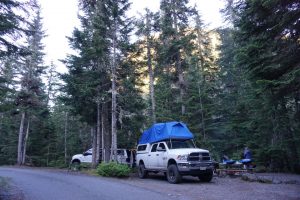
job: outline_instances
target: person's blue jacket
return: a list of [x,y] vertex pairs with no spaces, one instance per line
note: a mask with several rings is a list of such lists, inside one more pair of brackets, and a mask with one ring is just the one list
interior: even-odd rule
[[252,159],[252,154],[250,150],[249,149],[245,149],[244,154],[244,159]]

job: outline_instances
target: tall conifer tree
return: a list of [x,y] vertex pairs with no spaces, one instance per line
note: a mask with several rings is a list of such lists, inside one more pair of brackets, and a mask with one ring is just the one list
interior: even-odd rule
[[[32,120],[35,121],[35,116],[38,116],[42,118],[42,113],[47,111],[45,100],[45,94],[44,87],[41,76],[45,72],[45,68],[46,68],[43,64],[43,55],[44,57],[42,40],[45,36],[42,27],[40,12],[40,7],[36,1],[34,1],[35,11],[34,19],[30,25],[29,30],[30,33],[27,37],[27,46],[26,50],[28,55],[24,58],[24,62],[19,69],[22,75],[21,82],[21,90],[17,97],[17,104],[21,111],[21,119],[19,132],[18,149],[18,155],[17,162],[20,166],[25,163],[26,150],[28,138],[29,133],[31,129],[31,124]],[[42,125],[42,119],[37,119]]]

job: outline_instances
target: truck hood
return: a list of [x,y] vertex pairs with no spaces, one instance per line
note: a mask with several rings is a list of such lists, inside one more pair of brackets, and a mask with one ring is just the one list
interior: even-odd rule
[[193,152],[209,153],[209,151],[204,149],[194,148],[183,148],[181,149],[171,149],[168,151],[172,154],[180,155],[189,154]]
[[77,154],[72,156],[72,160],[76,158],[82,158],[83,156],[83,154]]

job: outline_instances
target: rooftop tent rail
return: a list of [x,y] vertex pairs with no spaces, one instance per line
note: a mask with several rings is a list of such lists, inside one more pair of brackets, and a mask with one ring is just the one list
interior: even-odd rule
[[193,139],[194,137],[185,124],[181,122],[168,122],[164,123],[159,123],[155,124],[150,128],[143,132],[143,133],[140,140],[139,139],[139,144],[153,143],[156,142],[168,139]]

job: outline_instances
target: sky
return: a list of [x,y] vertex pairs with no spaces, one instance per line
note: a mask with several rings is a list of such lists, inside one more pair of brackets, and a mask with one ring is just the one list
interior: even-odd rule
[[[68,44],[67,36],[71,36],[74,27],[79,27],[80,25],[79,21],[77,17],[78,9],[78,0],[39,0],[42,8],[43,25],[47,36],[43,42],[45,46],[45,64],[50,65],[51,61],[56,65],[59,72],[67,72],[66,68],[63,65],[59,60],[66,58],[67,54],[72,52]],[[192,6],[196,4],[204,22],[210,28],[216,28],[222,26],[222,20],[221,15],[219,11],[223,6],[223,0],[190,0],[190,5]],[[159,11],[159,6],[160,0],[130,0],[132,3],[131,9],[128,15],[134,16],[138,16],[138,12],[141,13],[147,7],[151,10],[155,11]]]

